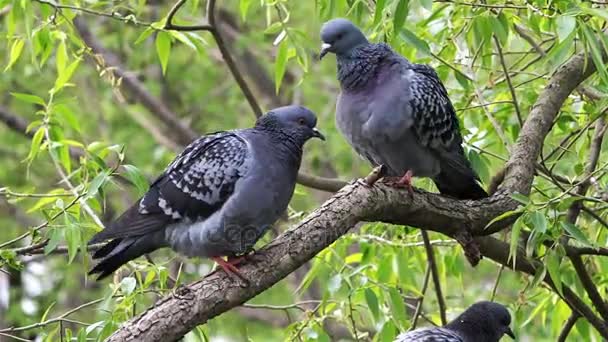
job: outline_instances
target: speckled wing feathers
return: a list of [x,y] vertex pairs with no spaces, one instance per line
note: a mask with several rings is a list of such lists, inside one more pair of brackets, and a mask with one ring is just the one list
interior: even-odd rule
[[138,203],[128,210],[109,227],[96,235],[91,242],[100,241],[111,238],[118,238],[144,235],[165,227],[168,223],[180,221],[186,219],[193,221],[207,217],[220,208],[233,192],[237,180],[247,172],[247,165],[246,160],[249,154],[247,142],[237,134],[233,132],[221,132],[199,138],[192,143],[170,164],[162,175],[151,185],[150,189]]
[[462,338],[454,332],[444,328],[432,328],[428,329],[420,329],[405,333],[398,336],[395,340],[395,342],[465,342]]
[[407,63],[405,67],[414,71],[412,78],[409,80],[411,93],[411,104],[414,120],[414,131],[420,143],[425,146],[436,149],[441,148],[449,150],[455,145],[460,145],[462,142],[459,132],[459,124],[453,107],[448,96],[447,91],[436,73],[431,67],[424,65]]

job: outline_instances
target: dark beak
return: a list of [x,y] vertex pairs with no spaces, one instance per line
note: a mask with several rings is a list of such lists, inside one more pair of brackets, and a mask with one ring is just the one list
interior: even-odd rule
[[331,48],[331,44],[325,43],[324,42],[321,46],[321,48],[319,56],[319,60],[322,60],[324,56],[328,53],[330,48]]
[[508,327],[507,328],[505,332],[505,334],[509,336],[513,339],[515,339],[515,335],[511,329],[512,328]]
[[316,128],[314,128],[312,129],[313,133],[313,137],[319,138],[320,139],[324,141],[326,140],[324,135]]

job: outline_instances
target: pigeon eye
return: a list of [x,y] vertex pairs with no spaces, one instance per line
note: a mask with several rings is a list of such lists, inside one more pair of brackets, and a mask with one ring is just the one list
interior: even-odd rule
[[305,119],[303,118],[299,118],[297,122],[298,122],[299,125],[304,125],[305,123]]
[[336,40],[340,40],[343,36],[343,34],[341,33],[337,35]]

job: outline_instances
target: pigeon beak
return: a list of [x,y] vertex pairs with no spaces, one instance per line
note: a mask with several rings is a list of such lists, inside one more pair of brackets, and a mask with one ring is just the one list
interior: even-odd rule
[[324,141],[326,140],[324,135],[316,128],[314,128],[312,129],[313,133],[313,137],[319,138],[320,139]]
[[512,338],[513,339],[515,339],[515,335],[509,326],[508,328],[507,326],[505,333],[506,334]]
[[322,60],[324,56],[328,53],[330,48],[331,48],[331,44],[325,43],[324,42],[321,46],[321,48],[319,56],[319,60]]

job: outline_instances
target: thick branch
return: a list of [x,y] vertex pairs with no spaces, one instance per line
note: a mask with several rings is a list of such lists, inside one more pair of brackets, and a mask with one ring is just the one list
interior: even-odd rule
[[[535,164],[543,141],[550,129],[554,118],[569,94],[587,77],[594,71],[593,61],[577,54],[554,74],[546,88],[541,94],[523,126],[507,166],[505,180],[501,188],[492,197],[478,201],[459,201],[419,191],[413,197],[404,196],[403,192],[378,184],[371,187],[358,183],[346,187],[308,216],[296,227],[279,236],[258,252],[258,262],[241,265],[240,271],[249,281],[249,286],[244,287],[234,282],[222,272],[218,272],[182,288],[178,296],[169,296],[157,302],[155,306],[127,322],[110,337],[108,341],[144,340],[148,341],[174,340],[184,335],[193,328],[226,311],[247,301],[284,278],[347,232],[360,221],[378,221],[413,226],[439,232],[452,237],[463,229],[469,229],[473,235],[482,235],[491,233],[493,229],[484,229],[488,222],[496,216],[517,207],[509,194],[514,191],[528,195],[533,181]],[[563,284],[563,298],[571,308],[586,318],[604,337],[608,339],[608,328],[579,297]],[[477,237],[482,254],[504,265],[509,265],[509,245],[491,237]],[[516,270],[535,275],[536,269],[533,262],[520,255],[517,259]],[[555,290],[555,286],[550,278],[545,278],[545,282]],[[492,228],[504,227],[504,223],[499,223]]]

